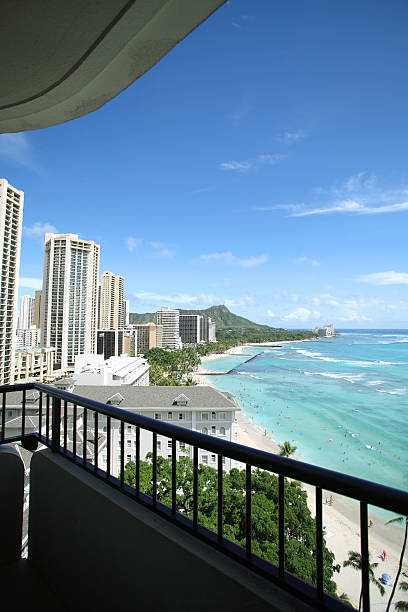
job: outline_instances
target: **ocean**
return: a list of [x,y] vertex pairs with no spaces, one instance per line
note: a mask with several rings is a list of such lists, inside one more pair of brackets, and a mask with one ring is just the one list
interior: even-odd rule
[[310,463],[405,490],[408,486],[408,330],[343,330],[340,337],[319,339],[315,341],[283,344],[281,348],[251,347],[245,349],[246,354],[258,356],[246,364],[247,356],[232,356],[204,363],[202,369],[225,371],[234,368],[233,374],[208,377],[220,389],[233,393],[242,409],[253,421],[264,427],[278,443],[288,440],[297,447],[296,454],[300,454],[302,459]]

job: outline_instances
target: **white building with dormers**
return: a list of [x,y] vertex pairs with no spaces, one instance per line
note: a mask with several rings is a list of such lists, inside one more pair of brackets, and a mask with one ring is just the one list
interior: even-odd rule
[[[240,409],[233,395],[227,392],[222,392],[210,386],[177,387],[171,386],[136,387],[128,385],[114,386],[81,386],[72,391],[79,395],[145,416],[229,441],[236,441],[236,412]],[[120,428],[119,422],[112,419],[111,436],[111,473],[116,477],[120,472],[121,451]],[[135,426],[125,424],[124,441],[124,460],[125,464],[136,459],[136,437]],[[147,453],[152,452],[153,436],[151,432],[140,429],[140,459],[145,460]],[[169,459],[172,454],[172,440],[164,436],[157,435],[157,455]],[[199,448],[199,463],[217,468],[217,455]],[[193,449],[182,442],[177,442],[177,460],[181,456],[193,457]],[[107,463],[107,445],[99,445],[98,466],[105,470]],[[106,419],[100,415],[98,420],[99,436],[106,436]],[[88,422],[87,439],[92,440],[94,436],[92,422]],[[224,458],[224,469],[228,471],[234,466],[230,459]],[[81,432],[81,424],[77,425]]]

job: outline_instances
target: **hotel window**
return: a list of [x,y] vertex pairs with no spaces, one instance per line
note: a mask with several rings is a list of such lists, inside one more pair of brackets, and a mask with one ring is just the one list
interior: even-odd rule
[[207,421],[208,419],[208,413],[202,413],[201,418],[203,420]]
[[167,443],[167,448],[172,448],[172,440],[168,440]]
[[127,456],[127,462],[130,462],[131,460],[131,456],[129,453]]
[[157,420],[161,420],[160,414],[159,413],[155,413],[154,416],[155,419]]
[[128,424],[127,429],[130,433],[132,429],[132,427],[133,426],[129,425]]
[[172,420],[172,412],[168,412],[167,418],[169,419],[167,420]]
[[202,455],[202,462],[206,464],[208,464],[208,456],[206,455]]
[[213,411],[211,414],[211,418],[212,420],[216,420],[216,412]]
[[170,455],[169,453],[167,456],[168,459],[171,459],[172,457],[171,453]]
[[207,427],[203,427],[202,429],[202,433],[207,435],[208,434],[208,430]]
[[215,463],[216,459],[216,455],[214,454],[212,454],[211,457],[211,462],[214,463]]
[[219,433],[221,434],[219,435],[225,435],[225,429],[224,427],[220,427]]
[[179,446],[180,450],[185,450],[186,446],[187,445],[183,442],[179,442]]
[[106,463],[107,461],[107,455],[103,455],[103,462]]
[[127,440],[127,448],[131,448],[131,440]]
[[179,413],[178,415],[178,419],[181,420],[183,420],[184,416],[183,413]]
[[214,426],[211,427],[211,432],[212,434],[216,434],[216,427]]
[[220,412],[219,415],[219,419],[221,420],[225,420],[226,416],[225,418],[225,414],[224,412]]
[[161,448],[161,441],[159,440],[157,440],[157,450],[159,450],[160,452]]

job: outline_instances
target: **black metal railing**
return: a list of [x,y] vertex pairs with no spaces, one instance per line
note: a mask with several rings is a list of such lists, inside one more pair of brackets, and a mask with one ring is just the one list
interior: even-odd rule
[[[360,505],[360,535],[363,612],[370,612],[369,576],[368,505],[373,505],[404,516],[408,516],[408,493],[382,485],[202,434],[188,429],[139,415],[114,406],[101,403],[42,384],[31,383],[1,386],[2,402],[0,444],[19,441],[27,448],[34,450],[39,441],[122,492],[283,588],[317,609],[344,610],[346,606],[341,601],[324,592],[323,569],[323,525],[322,492],[325,489],[358,501]],[[305,582],[285,569],[285,478],[306,483],[315,487],[316,571],[316,586]],[[278,566],[253,554],[251,525],[253,468],[258,468],[278,475]],[[245,466],[245,506],[246,510],[245,547],[240,546],[223,536],[223,457],[235,460]],[[216,534],[198,522],[199,493],[198,479],[199,465],[199,449],[204,449],[218,456],[217,467],[217,503],[218,513]],[[176,442],[183,442],[193,448],[193,510],[192,519],[176,511],[176,475],[177,457]],[[171,439],[172,488],[170,506],[160,503],[157,494],[157,435]],[[140,487],[141,429],[152,433],[152,496],[144,494]],[[125,425],[135,426],[135,487],[125,483]],[[7,394],[21,391],[21,420],[18,434],[11,436],[6,435],[8,424],[12,425],[15,420],[7,421]],[[32,432],[27,431],[27,391],[38,391],[38,429]],[[117,477],[112,472],[112,420],[118,421],[120,430],[120,464]],[[98,463],[99,446],[98,429],[100,415],[106,418],[106,469],[101,469]],[[87,451],[88,425],[93,429],[93,456]],[[79,440],[78,419],[82,415],[82,441]],[[88,411],[93,412],[92,424],[88,419]],[[82,444],[80,456],[77,451]]]

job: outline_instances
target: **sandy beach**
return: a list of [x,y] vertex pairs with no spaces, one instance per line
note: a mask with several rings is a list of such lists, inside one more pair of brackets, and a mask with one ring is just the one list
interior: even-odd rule
[[[358,604],[361,586],[361,573],[351,568],[342,568],[343,563],[348,557],[348,551],[360,551],[359,507],[358,503],[333,493],[333,505],[325,504],[326,499],[330,500],[331,491],[323,491],[323,522],[327,547],[335,554],[335,564],[341,565],[341,571],[332,576],[338,587],[338,596],[346,592],[354,606],[358,608]],[[370,562],[379,564],[373,571],[377,579],[383,573],[390,574],[393,583],[398,567],[404,532],[399,525],[385,525],[385,518],[369,512],[369,517],[373,522],[373,526],[369,531]],[[279,452],[279,445],[262,426],[255,423],[242,410],[236,413],[236,442],[254,448],[273,453]],[[385,611],[391,590],[391,586],[385,586],[385,594],[382,598],[377,586],[370,584],[371,610]],[[304,484],[303,486],[308,493],[308,505],[313,517],[315,515],[315,487]],[[232,348],[227,354],[211,356],[202,360],[208,361],[234,354],[245,353],[245,346]],[[215,386],[210,377],[195,372],[194,377],[198,384]],[[408,595],[397,588],[393,601],[408,600]],[[402,569],[407,571],[408,556],[406,553]],[[385,549],[387,555],[385,562],[380,557]],[[301,461],[303,459],[295,454],[293,458]],[[400,582],[408,580],[401,575]]]

